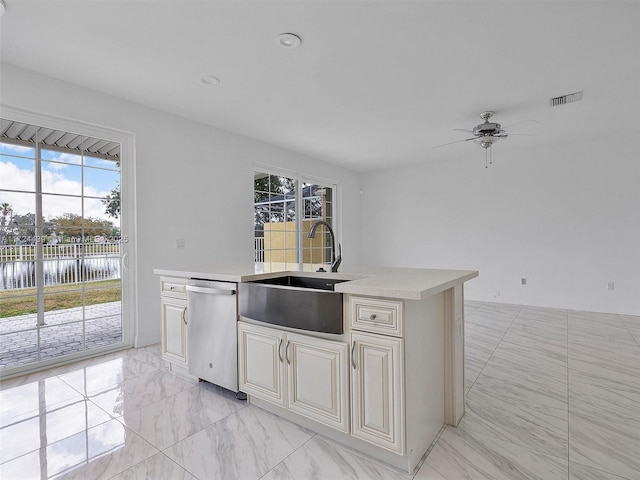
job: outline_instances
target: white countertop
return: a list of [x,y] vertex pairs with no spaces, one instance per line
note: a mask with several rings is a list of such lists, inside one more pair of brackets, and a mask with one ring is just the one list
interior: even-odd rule
[[155,274],[164,276],[184,278],[195,278],[219,281],[240,282],[290,275],[295,276],[313,276],[323,278],[331,278],[349,280],[335,285],[335,292],[370,296],[420,300],[441,292],[461,283],[477,277],[480,272],[473,270],[456,270],[376,267],[351,268],[349,272],[325,273],[291,271],[257,274],[232,268],[212,269],[206,272],[198,271],[163,269],[154,269]]

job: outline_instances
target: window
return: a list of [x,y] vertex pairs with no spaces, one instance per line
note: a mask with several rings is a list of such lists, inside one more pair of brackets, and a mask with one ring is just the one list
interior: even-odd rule
[[331,251],[330,234],[324,226],[319,226],[314,239],[308,238],[307,234],[316,220],[322,220],[329,223],[335,231],[336,193],[336,185],[300,177],[255,171],[254,176],[254,253],[255,269],[257,273],[290,270],[314,271],[321,267],[328,270],[327,265],[331,263]]

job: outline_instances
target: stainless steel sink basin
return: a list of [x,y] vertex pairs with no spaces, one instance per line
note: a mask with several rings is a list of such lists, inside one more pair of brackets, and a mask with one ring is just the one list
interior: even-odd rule
[[311,277],[286,276],[257,280],[252,283],[258,283],[270,285],[276,285],[312,289],[328,290],[333,291],[335,284],[347,281],[345,280],[329,279],[325,278]]
[[239,284],[238,294],[239,312],[241,316],[271,324],[311,331],[338,334],[343,333],[342,293],[334,292],[334,285],[347,280],[340,280],[312,277],[284,276],[274,278],[258,280]]

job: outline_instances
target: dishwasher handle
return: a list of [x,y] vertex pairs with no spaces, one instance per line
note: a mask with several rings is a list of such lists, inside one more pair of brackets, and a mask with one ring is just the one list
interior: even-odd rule
[[185,289],[189,292],[200,293],[214,295],[235,295],[237,290],[229,289],[217,289],[205,287],[196,286],[192,285],[187,285]]

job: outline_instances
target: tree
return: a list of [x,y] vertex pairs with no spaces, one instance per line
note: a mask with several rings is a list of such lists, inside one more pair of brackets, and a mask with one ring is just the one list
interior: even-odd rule
[[66,213],[51,220],[52,227],[56,235],[65,237],[65,243],[68,237],[74,237],[80,239],[89,236],[111,236],[114,227],[112,222],[95,218],[84,218],[79,215],[71,213]]
[[0,244],[5,245],[8,243],[9,239],[10,229],[10,225],[12,221],[13,215],[13,209],[9,203],[3,202],[0,206]]
[[[12,239],[9,243],[17,243],[21,244],[32,245],[36,243],[36,225],[35,227],[36,217],[34,213],[28,213],[23,215],[15,214],[11,223],[11,231]],[[43,234],[47,234],[44,231]]]
[[117,187],[111,190],[110,194],[105,197],[106,198],[100,201],[106,206],[105,213],[113,218],[118,219],[121,213],[120,190],[120,184]]
[[261,232],[263,228],[264,223],[286,221],[294,218],[295,196],[295,187],[296,183],[294,179],[280,176],[266,175],[254,179],[254,227],[257,232]]

